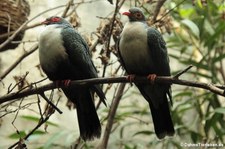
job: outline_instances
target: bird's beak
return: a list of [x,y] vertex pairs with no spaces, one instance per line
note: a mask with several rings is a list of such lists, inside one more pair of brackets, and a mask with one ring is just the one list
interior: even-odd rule
[[130,16],[132,14],[129,12],[123,12],[122,15]]

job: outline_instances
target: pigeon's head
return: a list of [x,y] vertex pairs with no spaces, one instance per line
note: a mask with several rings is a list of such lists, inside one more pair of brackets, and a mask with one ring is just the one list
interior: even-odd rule
[[145,17],[141,9],[136,7],[132,7],[134,8],[130,8],[128,12],[121,13],[124,15],[128,16],[128,17],[131,22],[138,21],[145,21]]
[[41,23],[47,25],[55,24],[59,24],[70,25],[69,22],[64,19],[64,18],[56,16],[53,16],[46,19],[46,20]]

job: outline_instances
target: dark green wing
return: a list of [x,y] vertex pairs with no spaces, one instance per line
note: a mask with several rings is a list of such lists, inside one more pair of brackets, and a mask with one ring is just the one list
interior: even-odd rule
[[[161,34],[157,29],[150,27],[149,27],[147,31],[147,37],[149,49],[151,50],[150,54],[151,53],[150,57],[151,57],[154,64],[153,63],[154,68],[153,72],[160,76],[169,76],[171,75],[170,70],[168,53],[167,52],[166,43],[163,38]],[[170,99],[172,105],[172,99],[171,94],[170,85],[164,85],[164,89],[165,89]]]
[[[85,40],[71,27],[67,27],[63,29],[62,34],[64,35],[62,35],[64,43],[64,47],[66,48],[66,52],[68,53],[69,60],[71,67],[73,76],[71,76],[71,79],[76,79],[74,80],[81,79],[96,78],[98,77],[96,68],[95,67],[91,59],[89,48]],[[106,104],[104,100],[105,98],[105,96],[101,89],[99,85],[93,85],[95,86],[91,87],[99,96],[101,100],[104,104]]]
[[148,28],[147,34],[148,42],[149,49],[151,50],[151,57],[153,61],[155,68],[154,66],[154,71],[157,75],[170,76],[170,71],[169,60],[167,51],[166,44],[162,36],[158,30],[154,28]]

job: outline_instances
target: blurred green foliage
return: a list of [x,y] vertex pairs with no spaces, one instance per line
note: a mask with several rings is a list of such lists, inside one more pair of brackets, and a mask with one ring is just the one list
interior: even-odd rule
[[[219,84],[224,84],[225,78],[224,74],[225,72],[224,67],[225,63],[224,59],[225,55],[225,5],[224,1],[216,1],[208,0],[206,4],[201,1],[184,1],[184,3],[176,8],[170,15],[172,16],[176,25],[173,30],[171,35],[167,39],[168,48],[170,49],[170,56],[180,63],[183,68],[187,65],[192,65],[196,68],[186,74],[192,81],[198,81]],[[181,139],[184,137],[189,139],[193,143],[205,142],[212,143],[224,143],[225,127],[223,109],[224,106],[223,101],[225,99],[206,90],[194,89],[195,88],[179,91],[174,97],[175,102],[179,100],[181,104],[174,107],[173,113],[174,121],[180,128],[177,129],[177,133]],[[183,117],[187,117],[188,122],[184,121]],[[176,1],[174,1],[175,4],[176,6]]]
[[[215,1],[211,0],[203,1],[198,0],[190,1],[183,1],[182,5],[177,5],[181,2],[175,0],[169,2],[165,5],[167,8],[172,9],[177,6],[169,15],[171,16],[173,25],[170,35],[166,38],[169,53],[171,61],[171,69],[174,74],[181,69],[185,68],[189,65],[193,65],[194,67],[182,76],[189,80],[209,83],[224,84],[225,80],[225,11],[225,1]],[[173,85],[173,95],[174,105],[172,111],[172,115],[176,129],[177,135],[170,141],[161,141],[166,143],[165,149],[172,143],[178,148],[182,147],[180,143],[225,143],[225,132],[224,109],[225,111],[224,97],[216,95],[206,90],[188,87],[180,87]]]
[[[168,14],[170,22],[165,22],[165,26],[170,23],[169,34],[166,33],[164,37],[167,43],[168,51],[170,57],[172,74],[175,74],[190,65],[195,66],[181,77],[187,80],[218,84],[224,84],[225,80],[225,2],[221,0],[214,1],[210,0],[205,1],[203,0],[186,0],[182,1],[178,0],[169,0],[163,5],[167,10],[171,10],[169,14]],[[141,107],[137,104],[138,99],[135,104],[130,103],[130,108],[129,112],[124,112],[122,105],[116,115],[120,117],[120,125],[118,128],[124,135],[120,135],[120,143],[117,147],[128,149],[145,148],[179,148],[184,148],[189,144],[196,144],[200,143],[205,144],[216,144],[225,145],[225,121],[224,117],[225,111],[224,97],[217,95],[206,90],[191,87],[172,85],[173,95],[173,100],[174,104],[171,110],[171,114],[175,125],[176,133],[174,137],[161,140],[157,140],[153,131],[153,129],[148,126],[152,125],[149,121],[150,114],[149,113],[147,103],[145,107]],[[134,135],[130,138],[126,134],[130,131]],[[148,4],[143,5],[144,9],[149,8]],[[151,12],[147,11],[145,14],[151,16]],[[134,119],[137,118],[132,123],[127,119]],[[129,97],[134,98],[134,93],[131,93]],[[130,122],[124,123],[123,119]],[[131,103],[131,99],[126,99],[130,101]]]

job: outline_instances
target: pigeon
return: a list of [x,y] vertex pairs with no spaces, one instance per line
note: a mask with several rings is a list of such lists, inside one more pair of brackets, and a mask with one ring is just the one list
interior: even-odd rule
[[125,12],[122,14],[128,16],[129,20],[125,25],[119,39],[118,44],[118,53],[121,64],[129,75],[148,76],[152,83],[147,84],[139,83],[135,83],[140,92],[147,101],[151,110],[152,118],[156,135],[159,139],[163,139],[167,136],[173,136],[175,132],[173,123],[171,118],[170,111],[169,102],[170,100],[172,105],[171,89],[170,84],[158,84],[154,83],[155,75],[164,76],[171,76],[170,71],[169,60],[167,52],[166,44],[163,38],[158,30],[154,28],[147,25],[145,17],[141,9],[136,7],[130,8],[128,12]]
[[74,103],[77,111],[77,115],[80,133],[80,137],[85,141],[88,140],[92,140],[101,136],[101,127],[99,119],[95,108],[94,101],[94,93],[97,93],[101,101],[105,104],[105,96],[100,86],[98,85],[86,86],[88,85],[79,86],[75,86],[69,85],[70,80],[80,80],[92,78],[98,78],[97,71],[91,59],[91,55],[88,46],[86,42],[77,31],[73,28],[71,24],[63,18],[56,16],[52,16],[41,23],[46,25],[44,31],[40,33],[39,42],[39,56],[40,64],[43,70],[50,80],[56,82],[62,82],[66,85],[62,89],[67,98]]

